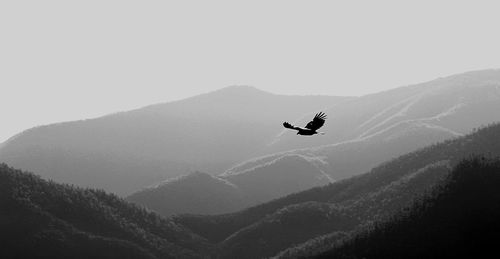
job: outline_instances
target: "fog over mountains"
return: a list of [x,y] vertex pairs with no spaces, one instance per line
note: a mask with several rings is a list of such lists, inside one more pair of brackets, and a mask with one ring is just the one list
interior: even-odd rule
[[[308,188],[362,173],[388,159],[438,141],[459,136],[484,124],[500,120],[500,114],[495,111],[500,109],[500,69],[470,72],[360,97],[296,96],[274,95],[252,87],[240,86],[231,87],[179,101],[155,105],[93,119],[42,126],[27,130],[5,142],[0,150],[0,160],[18,168],[35,171],[44,177],[67,183],[100,188],[122,195],[128,195],[148,186],[157,185],[165,179],[195,171],[217,175],[233,184],[248,202],[234,204],[254,204]],[[280,126],[284,120],[303,125],[320,109],[329,116],[323,129],[327,135],[311,137],[298,137]],[[311,164],[317,171],[307,175],[289,166],[281,176],[274,170],[265,169],[278,163],[282,169],[288,166],[281,159],[293,161],[301,159]],[[264,171],[270,171],[278,185],[266,189],[265,184],[271,177]],[[170,212],[210,212],[188,209]],[[226,205],[227,211],[241,208]],[[213,209],[215,213],[226,209]],[[297,159],[287,159],[292,154]],[[182,194],[178,200],[183,203]]]
[[281,122],[282,118],[288,118],[301,115],[343,102],[352,98],[317,96],[286,96],[267,93],[252,87],[236,86],[178,101],[150,106],[140,109],[92,119],[48,125],[29,129],[8,140],[0,151],[0,160],[15,167],[39,172],[42,176],[62,182],[92,187],[102,188],[120,195],[124,195],[171,177],[197,170],[210,173],[220,173],[234,164],[260,154],[282,129]]

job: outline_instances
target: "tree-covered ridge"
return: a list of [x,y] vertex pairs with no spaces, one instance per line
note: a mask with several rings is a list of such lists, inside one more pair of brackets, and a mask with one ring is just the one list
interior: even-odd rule
[[0,251],[0,258],[173,258],[195,258],[210,253],[203,239],[176,223],[124,201],[120,198],[100,190],[79,188],[44,180],[33,174],[13,169],[4,164],[0,164],[0,237],[2,244]]
[[493,159],[480,156],[474,156],[460,162],[444,182],[433,190],[430,194],[418,199],[409,207],[401,211],[388,220],[367,227],[358,233],[335,244],[333,249],[317,256],[316,258],[458,258],[464,257],[475,258],[486,258],[496,253],[498,236],[500,232],[500,224],[498,220],[500,216],[500,158]]

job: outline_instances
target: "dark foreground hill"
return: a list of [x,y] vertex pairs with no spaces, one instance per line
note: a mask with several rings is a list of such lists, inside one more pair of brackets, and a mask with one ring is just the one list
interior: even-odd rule
[[331,184],[327,186],[315,188],[288,196],[235,213],[215,216],[184,215],[175,217],[175,220],[211,242],[219,245],[222,258],[257,258],[273,256],[279,252],[293,246],[308,246],[316,242],[318,237],[329,235],[335,237],[341,236],[371,222],[384,220],[412,202],[414,198],[421,195],[440,182],[460,160],[473,154],[488,154],[492,156],[500,156],[500,131],[500,125],[494,125],[479,130],[469,135],[427,147],[382,164],[368,173]]
[[98,190],[78,188],[46,181],[35,175],[10,168],[4,164],[0,164],[0,258],[139,258],[197,258],[210,253],[204,240],[178,224],[126,202],[117,197]]
[[474,157],[460,162],[445,182],[436,188],[432,194],[416,202],[405,211],[399,213],[386,222],[377,224],[349,238],[345,238],[330,251],[324,253],[314,258],[347,258],[351,259],[362,258],[487,258],[497,253],[498,249],[498,236],[500,232],[500,165],[500,159],[487,159],[483,157]]

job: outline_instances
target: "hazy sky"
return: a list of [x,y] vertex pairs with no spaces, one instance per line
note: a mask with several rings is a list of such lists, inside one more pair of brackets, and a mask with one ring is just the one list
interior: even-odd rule
[[500,68],[500,5],[490,1],[296,1],[289,0],[279,1],[123,1],[65,1],[0,1],[0,142],[22,130],[37,125],[61,121],[87,118],[186,97],[231,85],[251,85],[273,93],[296,94],[361,95],[395,87],[430,80],[438,77],[477,69]]

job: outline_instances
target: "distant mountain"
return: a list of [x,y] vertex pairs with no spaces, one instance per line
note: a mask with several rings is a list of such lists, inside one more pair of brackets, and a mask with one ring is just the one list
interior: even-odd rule
[[35,175],[10,168],[4,164],[0,164],[0,242],[2,246],[0,250],[0,258],[190,258],[200,258],[211,253],[211,249],[203,238],[197,236],[182,226],[124,201],[117,197],[99,190],[78,188],[46,181]]
[[54,124],[29,129],[8,140],[0,150],[0,160],[14,167],[38,172],[43,177],[67,183],[100,188],[122,195],[126,195],[162,180],[196,170],[207,172],[213,174],[222,172],[238,162],[260,155],[266,147],[282,129],[282,120],[334,106],[352,98],[345,97],[309,96],[288,96],[271,94],[248,86],[234,86],[179,101],[154,105],[131,111],[114,114],[94,119]]
[[[150,106],[140,109],[89,120],[50,125],[30,129],[7,141],[0,151],[0,160],[22,169],[38,171],[43,177],[67,183],[100,188],[125,196],[170,178],[194,171],[202,171],[223,178],[239,174],[239,188],[252,188],[256,194],[260,185],[263,189],[261,197],[255,197],[254,201],[266,201],[284,195],[300,191],[304,188],[329,182],[315,180],[316,173],[301,175],[301,170],[291,171],[274,180],[275,184],[289,181],[277,190],[269,189],[265,176],[246,178],[247,169],[258,168],[261,172],[272,171],[265,168],[282,157],[297,155],[311,163],[310,168],[318,168],[321,173],[334,180],[339,180],[362,173],[387,160],[436,142],[462,135],[477,127],[500,120],[500,113],[493,112],[500,109],[500,70],[485,70],[461,74],[357,98],[312,96],[289,96],[269,94],[251,87],[231,87],[175,102]],[[328,116],[324,129],[326,135],[300,138],[280,125],[284,120],[303,125],[319,110],[325,111]],[[163,209],[158,206],[154,210],[177,213],[191,210]],[[227,206],[211,210],[229,212],[239,208]],[[184,205],[164,203],[163,207],[180,208]],[[293,184],[307,181],[305,186]],[[184,198],[180,196],[176,201],[183,202]],[[144,204],[154,204],[145,200]],[[206,213],[212,211],[196,211]]]
[[334,248],[315,257],[307,256],[311,258],[412,258],[488,258],[498,250],[496,239],[500,233],[500,224],[498,220],[500,216],[500,189],[500,160],[481,157],[473,157],[460,162],[445,182],[424,198],[416,202],[412,206],[386,221],[369,227],[365,230],[332,245]]
[[368,173],[294,194],[235,213],[214,216],[192,215],[175,216],[174,220],[220,247],[222,258],[258,258],[272,256],[293,246],[312,247],[320,240],[336,239],[369,223],[386,219],[410,204],[416,198],[429,191],[434,186],[440,184],[454,166],[463,158],[475,154],[487,154],[491,156],[500,156],[500,142],[494,140],[500,139],[500,125],[496,124],[476,131],[472,134],[430,146],[404,155],[375,167]]
[[217,214],[235,211],[295,192],[330,183],[331,179],[318,168],[301,156],[297,155],[284,156],[260,166],[248,169],[238,174],[229,174],[221,176],[212,176],[208,174],[198,172],[166,181],[156,186],[139,191],[127,197],[127,200],[147,207],[165,216],[181,213],[206,214]]
[[[328,133],[323,136],[312,138],[298,138],[286,130],[274,141],[271,150],[280,151],[306,147],[314,147],[326,144],[332,144],[350,140],[357,140],[392,130],[402,123],[414,123],[433,129],[445,130],[453,134],[465,134],[476,127],[500,120],[500,113],[492,112],[500,109],[500,69],[488,70],[474,71],[441,78],[424,83],[398,88],[369,95],[365,95],[324,111],[329,117],[321,131]],[[297,124],[304,124],[314,115],[311,113],[296,121]]]
[[[357,98],[325,111],[329,117],[323,131],[329,133],[319,138],[299,138],[284,131],[280,138],[275,140],[272,148],[279,150],[299,149],[250,160],[247,166],[245,162],[227,171],[232,172],[267,161],[281,155],[287,155],[291,153],[305,155],[316,161],[322,161],[322,170],[336,180],[342,179],[365,172],[376,165],[389,159],[439,141],[463,135],[478,127],[500,121],[500,113],[494,111],[500,110],[500,70],[485,70],[465,73],[435,80],[425,83],[396,89]],[[314,147],[309,149],[301,149],[305,146]]]

